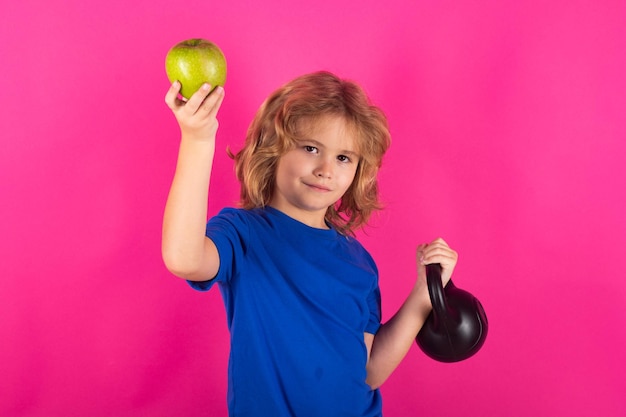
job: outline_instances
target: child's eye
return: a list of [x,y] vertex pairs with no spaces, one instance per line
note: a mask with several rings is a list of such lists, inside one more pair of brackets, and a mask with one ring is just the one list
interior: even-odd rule
[[351,162],[351,160],[348,156],[344,155],[340,155],[336,158],[341,162],[347,162],[345,163]]
[[318,149],[316,147],[308,145],[303,146],[303,148],[306,152],[311,153],[317,153],[318,151]]

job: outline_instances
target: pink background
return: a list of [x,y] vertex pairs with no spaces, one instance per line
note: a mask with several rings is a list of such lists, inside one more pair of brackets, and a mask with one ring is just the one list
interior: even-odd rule
[[[0,416],[225,416],[228,342],[224,311],[218,292],[196,293],[166,271],[159,256],[162,212],[177,156],[178,128],[163,100],[168,85],[163,66],[168,47],[188,37],[205,37],[219,44],[228,57],[227,97],[220,116],[219,147],[240,147],[247,125],[263,99],[278,86],[300,74],[324,68],[360,82],[389,117],[394,141],[379,178],[387,208],[361,238],[380,265],[385,320],[398,308],[414,281],[414,246],[441,235],[461,254],[454,281],[480,298],[489,316],[490,334],[482,350],[472,359],[456,364],[434,363],[415,346],[382,389],[386,416],[626,416],[625,380],[626,296],[623,261],[626,244],[626,130],[624,120],[626,89],[626,4],[621,0],[541,1],[319,1],[296,6],[292,1],[104,1],[3,1],[0,10],[0,136]],[[217,155],[210,211],[233,204],[239,194],[231,162],[221,150]]]

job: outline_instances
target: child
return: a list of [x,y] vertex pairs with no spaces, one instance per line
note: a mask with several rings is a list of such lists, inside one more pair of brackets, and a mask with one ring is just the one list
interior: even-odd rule
[[365,224],[373,211],[379,208],[376,174],[390,139],[386,118],[359,86],[325,71],[299,77],[273,93],[262,105],[248,131],[244,147],[233,157],[241,189],[241,208],[226,208],[206,223],[208,192],[218,124],[216,116],[224,98],[224,89],[205,85],[186,102],[178,99],[180,84],[175,81],[164,98],[178,121],[182,134],[176,171],[165,209],[163,232],[163,258],[170,272],[189,281],[191,287],[203,291],[218,283],[225,305],[231,339],[231,348],[228,371],[228,407],[231,416],[378,416],[383,412],[379,387],[406,355],[431,308],[423,265],[440,262],[444,284],[449,280],[458,256],[442,239],[418,246],[418,278],[411,293],[393,318],[381,325],[381,308],[377,266],[366,250],[354,239],[353,231]]

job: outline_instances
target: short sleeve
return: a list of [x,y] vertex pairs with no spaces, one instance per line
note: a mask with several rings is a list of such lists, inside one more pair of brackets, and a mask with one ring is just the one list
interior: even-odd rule
[[381,326],[382,309],[381,302],[381,296],[380,289],[378,283],[378,275],[375,281],[369,294],[368,293],[367,303],[369,310],[369,319],[365,329],[366,333],[376,334]]
[[194,289],[200,291],[207,291],[216,283],[222,283],[227,284],[230,280],[237,272],[237,266],[244,258],[246,250],[246,243],[249,232],[249,227],[243,212],[240,210],[229,208],[225,208],[207,222],[206,229],[206,236],[212,240],[216,246],[220,260],[220,266],[215,278],[205,281],[188,281],[188,284]]

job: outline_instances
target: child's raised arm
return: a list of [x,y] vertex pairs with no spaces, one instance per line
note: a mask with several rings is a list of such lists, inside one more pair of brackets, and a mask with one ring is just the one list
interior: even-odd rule
[[186,102],[179,99],[180,83],[174,82],[166,94],[165,101],[175,116],[181,131],[181,139],[176,170],[165,208],[162,236],[162,254],[166,267],[175,275],[188,280],[201,281],[212,279],[219,269],[219,258],[215,245],[205,235],[207,212],[208,193],[215,148],[215,139],[218,126],[217,114],[224,98],[224,91],[220,86],[211,91],[209,85],[204,85]]

